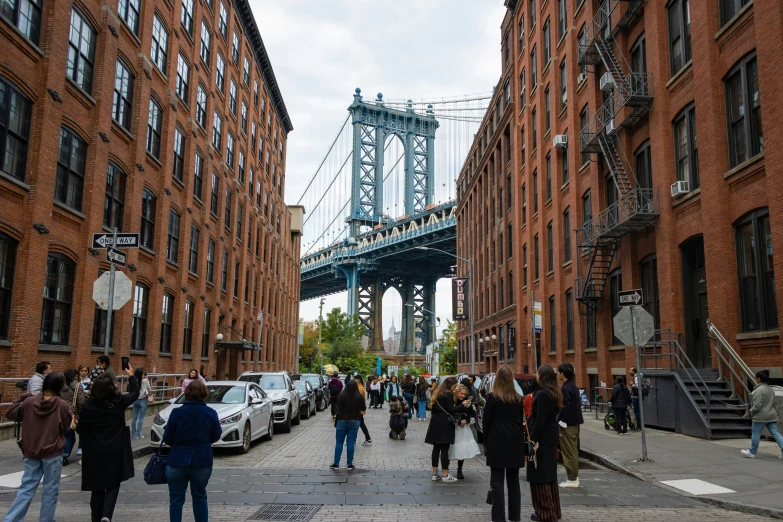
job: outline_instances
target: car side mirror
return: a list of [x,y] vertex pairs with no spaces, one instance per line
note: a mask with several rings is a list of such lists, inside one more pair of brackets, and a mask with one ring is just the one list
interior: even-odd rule
[[263,403],[263,399],[256,397],[252,398],[251,399],[250,404],[253,405],[259,405]]

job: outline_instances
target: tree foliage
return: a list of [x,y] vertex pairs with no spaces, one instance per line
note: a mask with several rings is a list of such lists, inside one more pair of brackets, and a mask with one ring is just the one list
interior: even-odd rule
[[442,351],[439,361],[439,370],[441,374],[453,375],[457,373],[456,331],[456,323],[448,321],[448,326],[442,331],[440,342],[440,348]]
[[318,332],[317,323],[308,323],[304,325],[304,343],[299,347],[300,363],[300,369],[306,368],[311,372],[320,365],[320,359],[318,349]]
[[364,328],[361,324],[357,315],[350,317],[338,307],[331,310],[327,315],[322,327],[322,336],[324,343],[331,344],[339,339],[348,338],[359,340],[364,333]]

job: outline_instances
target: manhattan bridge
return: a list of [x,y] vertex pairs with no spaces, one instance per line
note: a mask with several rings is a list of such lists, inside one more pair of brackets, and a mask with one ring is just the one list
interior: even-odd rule
[[410,352],[418,345],[421,350],[435,339],[435,286],[439,278],[454,276],[456,245],[456,181],[493,93],[434,99],[383,99],[381,92],[372,100],[366,100],[357,87],[348,111],[348,115],[297,203],[306,209],[301,261],[301,297],[303,301],[347,290],[347,313],[358,316],[368,337],[370,350],[383,349],[382,301],[386,291],[395,287],[406,306],[402,307],[400,352]]

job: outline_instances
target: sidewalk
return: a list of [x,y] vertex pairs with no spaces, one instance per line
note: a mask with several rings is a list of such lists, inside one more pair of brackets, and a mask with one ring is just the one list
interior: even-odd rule
[[[777,458],[781,453],[776,443],[763,440],[756,459],[748,459],[740,454],[740,450],[748,448],[750,443],[749,439],[737,439],[709,441],[655,429],[646,429],[648,462],[639,462],[642,453],[641,432],[630,432],[625,436],[619,436],[613,430],[605,431],[602,413],[596,421],[594,413],[584,412],[585,422],[581,429],[580,437],[583,456],[646,481],[650,481],[686,496],[691,496],[705,502],[727,508],[783,519],[783,462]],[[733,492],[694,494],[660,482],[685,479],[696,479],[731,490]]]

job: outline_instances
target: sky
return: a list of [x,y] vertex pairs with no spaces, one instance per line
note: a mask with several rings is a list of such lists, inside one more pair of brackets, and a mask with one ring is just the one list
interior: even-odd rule
[[[285,202],[295,205],[345,119],[355,88],[360,87],[367,98],[381,91],[385,98],[435,98],[492,91],[501,71],[500,28],[505,12],[502,0],[249,0],[251,5],[294,128],[288,137]],[[402,305],[399,295],[393,289],[384,296],[383,326],[385,338],[392,323],[399,329]],[[445,279],[438,282],[435,312],[444,327],[451,315],[451,283]],[[300,304],[300,317],[306,321],[318,318],[318,298]],[[326,297],[323,314],[335,307],[346,308],[346,293]]]

